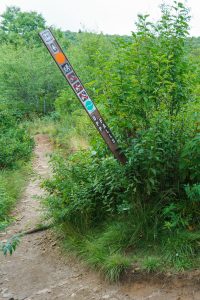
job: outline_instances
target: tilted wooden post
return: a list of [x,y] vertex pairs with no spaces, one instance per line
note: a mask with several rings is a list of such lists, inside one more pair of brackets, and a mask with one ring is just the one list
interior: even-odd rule
[[47,29],[39,33],[42,40],[59,68],[72,89],[92,121],[113,154],[114,154],[115,158],[119,160],[122,164],[126,164],[126,157],[121,151],[118,145],[116,140],[100,114],[96,106],[89,96],[87,92],[66,56],[59,45],[57,41],[50,30],[51,29]]

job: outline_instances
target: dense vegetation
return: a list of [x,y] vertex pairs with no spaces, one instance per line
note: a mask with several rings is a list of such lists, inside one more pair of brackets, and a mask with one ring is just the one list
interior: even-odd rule
[[[5,27],[6,26],[7,14],[11,17],[8,11],[2,21],[0,33],[0,47],[2,52],[0,66],[0,84],[1,88],[0,97],[0,230],[4,229],[10,221],[9,214],[12,207],[20,196],[27,179],[27,176],[31,170],[28,162],[31,157],[34,144],[33,140],[23,124],[24,119],[26,119],[28,112],[23,102],[21,97],[14,98],[14,90],[19,91],[20,89],[19,82],[16,82],[12,77],[14,72],[13,68],[15,67],[15,59],[16,59],[14,50],[9,43],[6,42],[3,37],[3,33],[7,35]],[[5,63],[7,59],[10,64],[10,69]],[[17,77],[22,76],[19,71]],[[8,82],[12,78],[12,82]]]
[[8,222],[8,215],[16,200],[19,196],[23,186],[24,186],[26,177],[30,169],[26,162],[30,159],[32,152],[33,145],[33,141],[27,131],[20,123],[16,115],[17,111],[18,110],[14,110],[13,106],[9,106],[7,102],[1,101],[0,106],[0,174],[0,231]]
[[[200,39],[188,37],[189,11],[182,3],[174,2],[174,6],[161,5],[162,17],[157,23],[150,22],[148,15],[138,15],[137,30],[129,37],[112,36],[83,32],[75,33],[53,30],[84,83],[90,95],[95,101],[118,140],[127,157],[127,165],[121,165],[114,159],[93,127],[69,88],[65,88],[65,83],[55,66],[51,65],[51,59],[34,32],[45,27],[45,22],[42,16],[31,13],[23,13],[16,8],[8,8],[4,15],[0,28],[1,43],[0,48],[4,54],[0,59],[0,95],[5,103],[15,103],[16,119],[21,111],[20,120],[31,126],[36,131],[43,129],[50,134],[58,149],[52,159],[54,173],[52,179],[43,182],[48,194],[44,201],[48,215],[62,232],[66,247],[74,250],[92,265],[103,271],[109,279],[116,280],[124,270],[132,265],[148,271],[175,269],[181,270],[199,266],[200,218],[200,84],[199,70]],[[8,135],[14,132],[13,139],[22,139],[27,145],[21,149],[17,146],[5,151],[3,163],[7,162],[6,167],[12,167],[15,163],[12,158],[20,159],[23,150],[29,157],[31,145],[23,127],[17,131],[13,122],[4,133]],[[11,151],[11,159],[5,160],[7,151]],[[45,113],[45,118],[37,118]],[[28,26],[24,27],[28,19]]]

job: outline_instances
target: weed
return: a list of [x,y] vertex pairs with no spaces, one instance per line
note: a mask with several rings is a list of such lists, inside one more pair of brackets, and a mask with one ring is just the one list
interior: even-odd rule
[[154,272],[158,270],[159,270],[160,266],[161,266],[160,259],[161,258],[154,257],[150,257],[152,256],[144,258],[143,263],[142,261],[142,265],[144,269],[145,270],[150,273],[150,272]]

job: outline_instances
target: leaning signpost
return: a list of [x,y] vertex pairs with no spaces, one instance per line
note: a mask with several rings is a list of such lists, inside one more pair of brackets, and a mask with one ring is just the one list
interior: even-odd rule
[[104,140],[115,157],[117,159],[122,163],[126,163],[126,157],[121,151],[115,138],[103,119],[94,103],[90,98],[87,92],[76,73],[73,68],[68,59],[63,52],[57,41],[50,30],[51,29],[46,29],[39,34],[42,40],[53,58],[67,81],[87,113]]

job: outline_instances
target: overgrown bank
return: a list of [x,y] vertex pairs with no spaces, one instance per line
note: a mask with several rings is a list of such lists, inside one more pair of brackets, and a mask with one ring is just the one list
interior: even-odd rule
[[[49,215],[63,232],[66,247],[73,249],[90,264],[103,272],[110,280],[117,280],[125,269],[133,265],[148,271],[184,270],[199,267],[200,263],[199,251],[200,231],[199,217],[200,213],[200,172],[200,137],[199,133],[200,119],[198,64],[190,59],[192,52],[188,47],[187,39],[189,18],[187,9],[180,3],[175,2],[173,7],[162,6],[162,19],[156,24],[149,23],[148,16],[139,16],[137,31],[130,39],[118,38],[110,42],[103,37],[89,36],[88,40],[84,39],[79,41],[82,46],[77,59],[81,59],[80,70],[92,96],[96,99],[103,114],[109,119],[109,123],[125,151],[129,162],[124,166],[120,165],[110,154],[103,143],[89,127],[88,123],[68,92],[63,92],[55,102],[56,110],[55,119],[57,124],[53,129],[53,137],[57,136],[56,144],[62,148],[71,140],[72,133],[86,137],[90,146],[67,157],[66,153],[56,154],[52,160],[54,172],[53,178],[43,183],[49,195],[44,201]],[[79,45],[71,47],[75,51],[74,60]],[[76,124],[78,131],[73,130]],[[100,46],[97,50],[96,43]]]
[[14,206],[16,202],[20,197],[26,182],[27,181],[27,177],[31,171],[31,167],[29,161],[31,157],[34,144],[33,140],[28,133],[20,121],[20,117],[19,119],[16,115],[18,110],[13,109],[13,105],[9,105],[3,100],[0,105],[0,174],[0,230],[4,229],[8,225],[10,221],[9,215],[11,210]]

